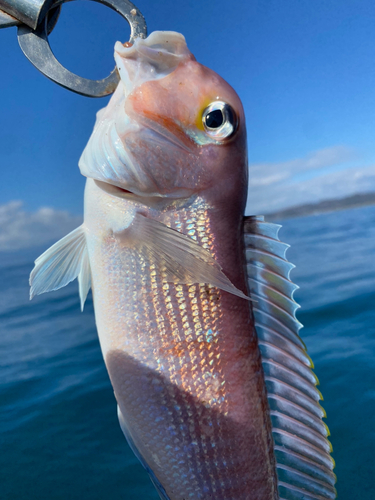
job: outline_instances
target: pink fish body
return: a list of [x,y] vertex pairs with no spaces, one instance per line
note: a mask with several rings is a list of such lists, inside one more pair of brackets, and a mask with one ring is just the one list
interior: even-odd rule
[[203,499],[226,500],[316,499],[335,498],[333,466],[316,383],[298,335],[299,324],[294,317],[293,286],[287,276],[273,226],[256,217],[244,223],[244,211],[247,193],[247,165],[245,120],[242,105],[235,91],[215,73],[197,62],[187,48],[184,36],[171,32],[155,32],[145,40],[138,39],[131,48],[116,44],[116,62],[122,80],[106,109],[99,112],[93,133],[79,163],[82,174],[87,177],[84,224],[38,258],[31,277],[32,295],[57,288],[78,277],[82,304],[92,286],[96,321],[103,355],[116,396],[120,423],[128,442],[148,472],[162,499],[173,500]]

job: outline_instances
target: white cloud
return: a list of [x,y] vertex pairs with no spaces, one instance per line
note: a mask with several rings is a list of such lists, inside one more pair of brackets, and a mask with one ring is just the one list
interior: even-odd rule
[[[369,192],[375,190],[375,165],[364,167],[356,167],[346,168],[342,166],[339,171],[327,172],[328,167],[340,166],[347,161],[354,159],[353,151],[343,146],[337,146],[314,152],[305,158],[297,159],[281,163],[250,166],[249,177],[249,193],[246,214],[253,214],[267,213],[294,206],[310,203],[314,203],[326,199],[340,198],[363,192]],[[301,173],[310,174],[310,178],[304,179]]]
[[246,213],[256,214],[267,213],[289,207],[318,202],[327,199],[341,198],[359,193],[370,192],[375,190],[375,165],[358,168],[349,168],[315,177],[304,181],[283,183],[276,184],[265,188],[249,189],[248,203]]
[[354,151],[347,147],[339,145],[312,152],[305,157],[284,162],[257,164],[250,165],[250,186],[266,185],[291,178],[297,174],[308,171],[313,171],[353,160],[354,156]]
[[62,211],[47,207],[43,207],[34,212],[28,212],[24,210],[22,201],[12,201],[4,205],[0,205],[0,251],[8,251],[37,246],[57,240],[64,236],[82,223],[82,217],[72,215],[65,211]]

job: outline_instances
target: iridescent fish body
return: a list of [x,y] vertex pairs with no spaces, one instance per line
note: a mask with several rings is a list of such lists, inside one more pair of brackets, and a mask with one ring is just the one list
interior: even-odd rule
[[247,189],[246,129],[242,104],[233,89],[215,73],[197,62],[188,49],[183,35],[171,32],[153,32],[146,40],[138,39],[131,48],[116,44],[115,55],[121,81],[107,108],[99,112],[93,133],[79,163],[82,174],[87,177],[84,224],[40,256],[31,275],[32,295],[59,288],[78,276],[82,308],[90,285],[93,291],[95,314],[102,351],[118,404],[119,421],[128,442],[152,478],[162,500],[202,499],[227,500],[316,499],[335,498],[333,465],[316,384],[309,359],[298,336],[299,325],[294,316],[296,306],[291,297],[295,287],[289,280],[290,267],[282,254],[286,247],[278,241],[275,228],[258,218],[243,219]]

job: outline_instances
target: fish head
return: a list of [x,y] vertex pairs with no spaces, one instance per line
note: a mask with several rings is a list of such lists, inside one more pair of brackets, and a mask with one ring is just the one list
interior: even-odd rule
[[222,200],[233,195],[244,198],[247,190],[247,164],[245,119],[241,101],[230,85],[213,71],[197,62],[187,47],[185,39],[181,34],[170,32],[155,32],[145,39],[136,39],[133,45],[116,43],[115,56],[118,71],[121,79],[118,87],[107,107],[99,112],[93,133],[82,155],[79,166],[83,175],[104,182],[141,197],[160,197],[176,199],[186,198],[203,193],[213,201],[218,196]]

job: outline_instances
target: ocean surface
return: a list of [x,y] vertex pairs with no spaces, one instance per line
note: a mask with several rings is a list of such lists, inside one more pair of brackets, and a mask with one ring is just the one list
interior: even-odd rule
[[[57,292],[35,298],[31,303],[28,298],[28,277],[34,260],[43,249],[0,255],[0,500],[158,500],[157,496],[146,474],[128,447],[117,422],[116,404],[102,358],[96,333],[91,295],[82,314],[80,310],[76,282]],[[342,500],[375,500],[375,256],[375,206],[283,221],[280,239],[292,245],[287,258],[296,265],[291,277],[300,287],[294,298],[302,305],[297,317],[306,327],[300,332],[315,363],[315,371],[320,381],[336,463],[338,497]]]

